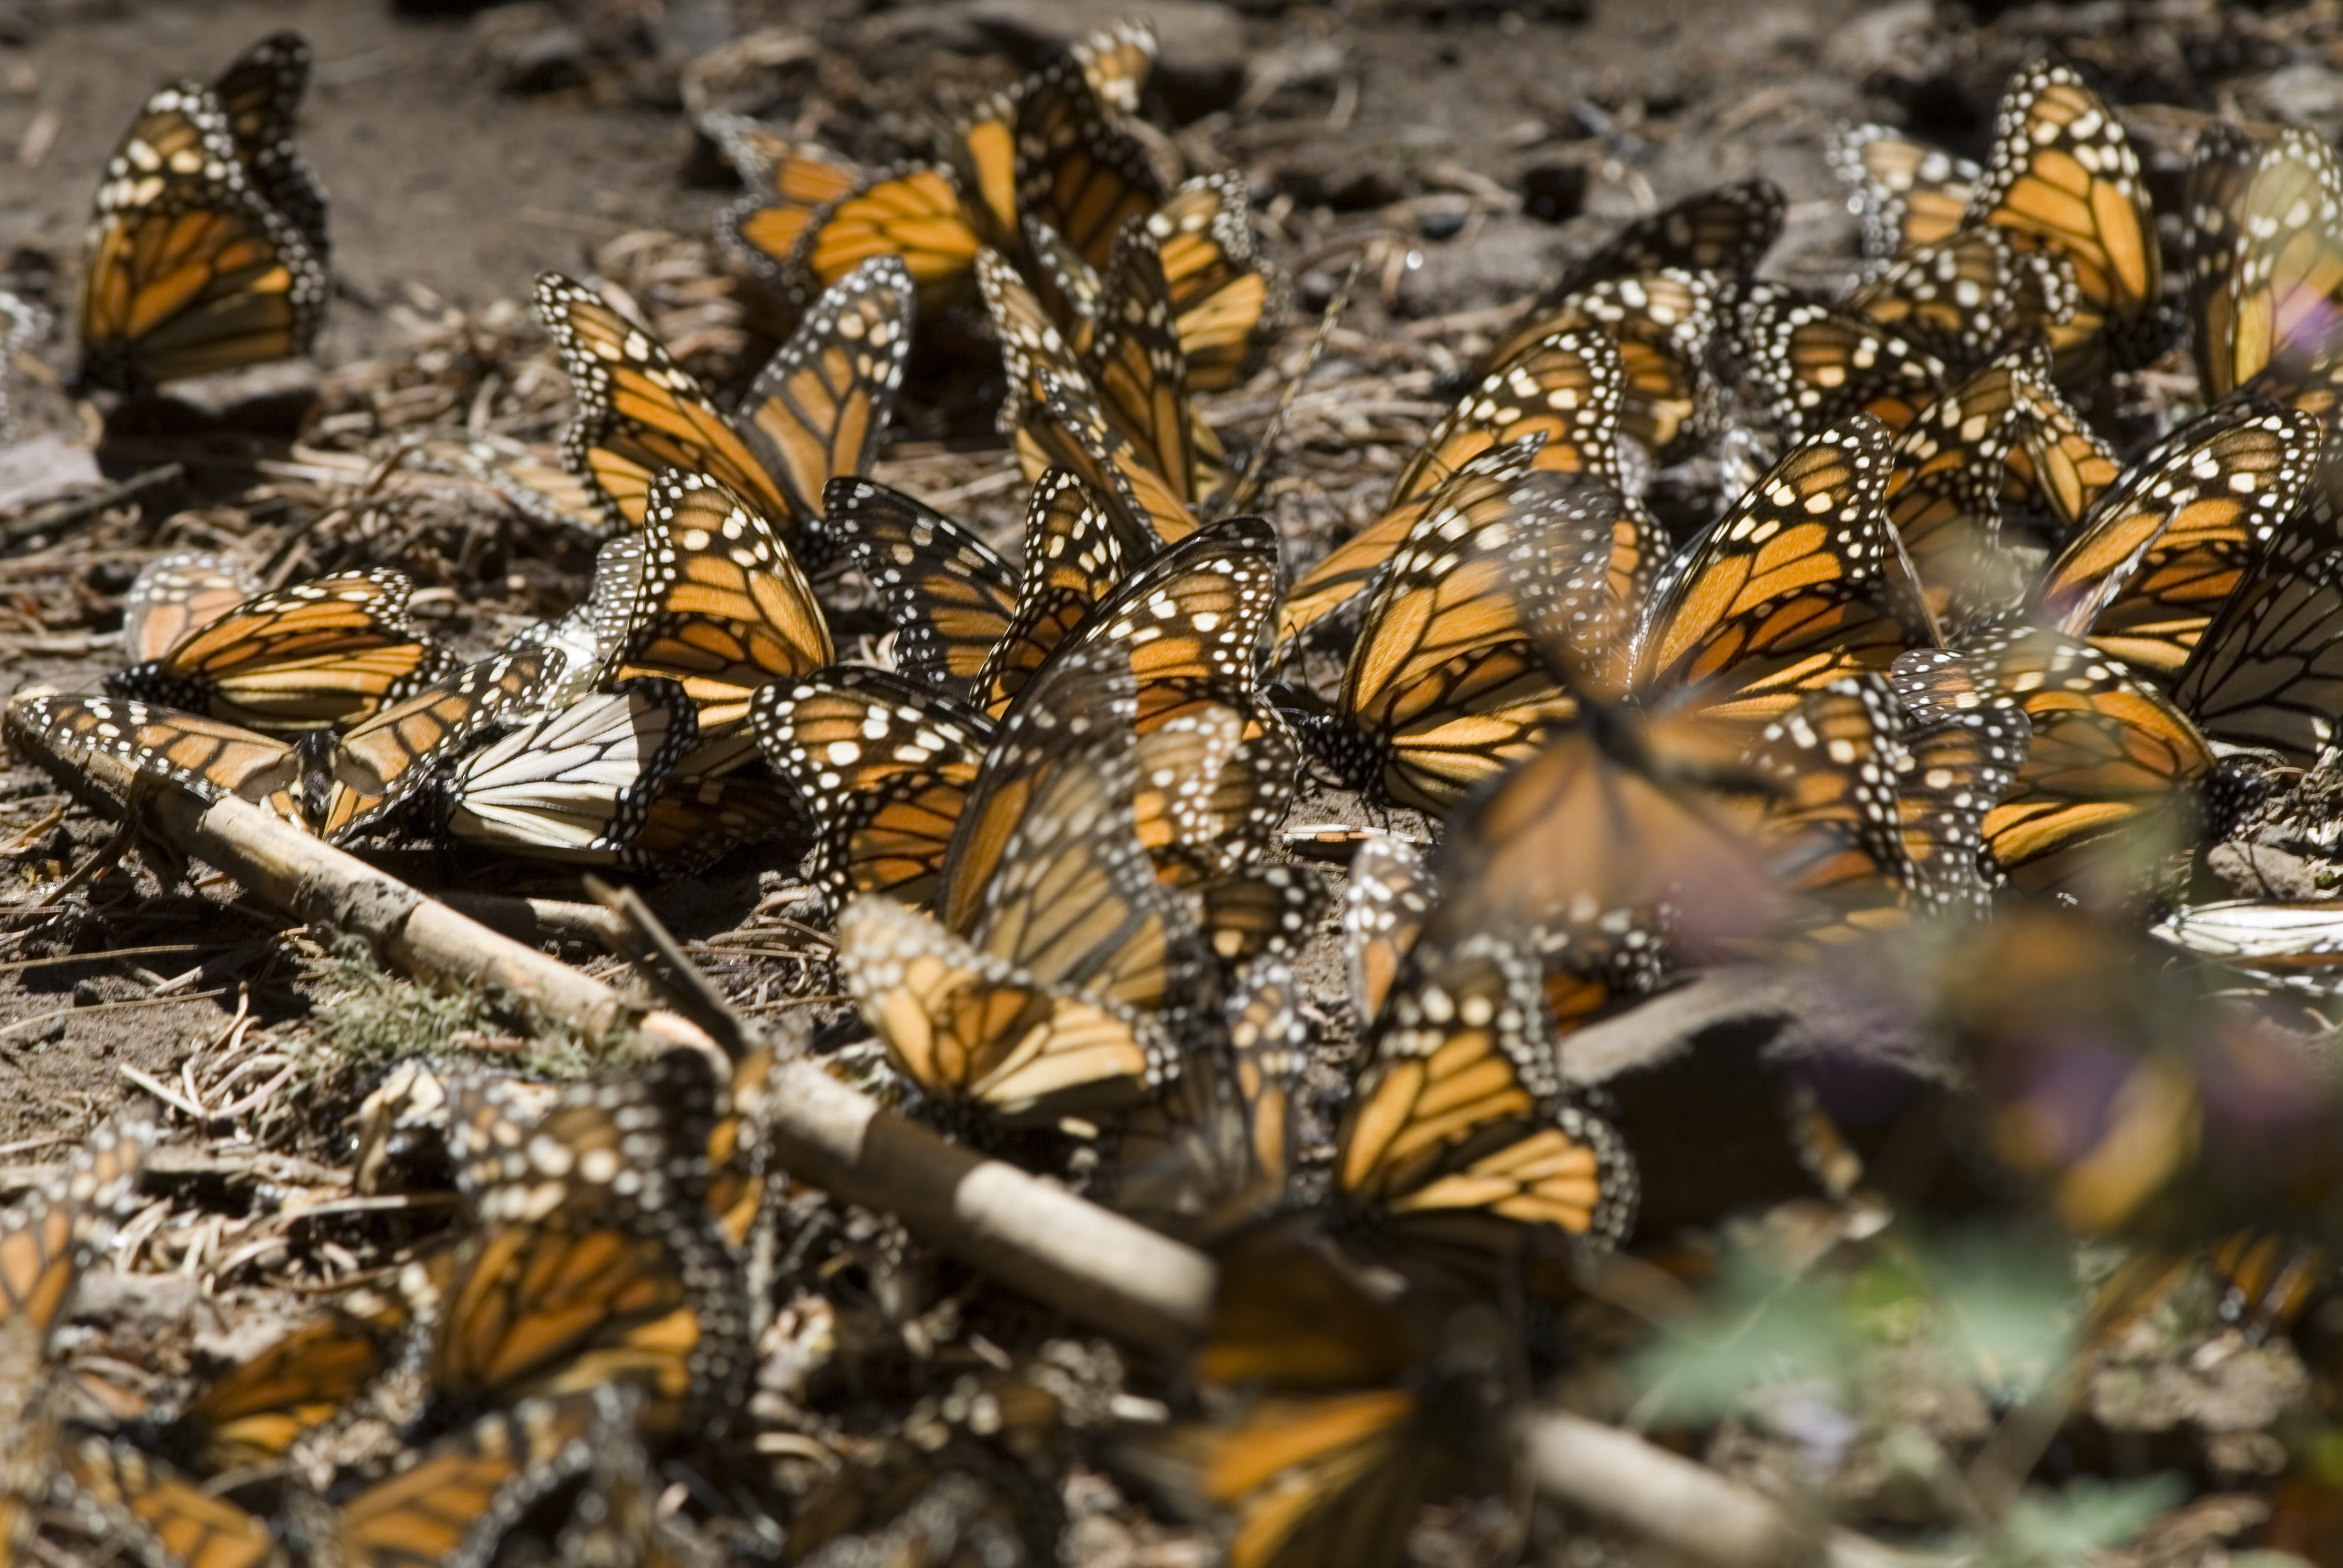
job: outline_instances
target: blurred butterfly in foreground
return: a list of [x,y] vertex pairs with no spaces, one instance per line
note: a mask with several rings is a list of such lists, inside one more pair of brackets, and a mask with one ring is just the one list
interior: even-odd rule
[[327,291],[324,196],[291,146],[290,124],[308,73],[308,49],[297,34],[280,34],[262,42],[211,88],[185,79],[154,92],[109,161],[96,202],[78,315],[84,357],[74,388],[142,393],[164,383],[307,353],[323,317]]

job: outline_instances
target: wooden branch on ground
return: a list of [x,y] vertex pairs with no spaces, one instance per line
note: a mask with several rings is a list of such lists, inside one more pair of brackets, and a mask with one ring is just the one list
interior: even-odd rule
[[[807,1060],[781,1063],[772,1077],[769,1129],[783,1167],[844,1200],[899,1215],[915,1233],[1011,1287],[1131,1343],[1172,1358],[1193,1345],[1209,1326],[1217,1273],[1209,1257],[1005,1162],[985,1158],[887,1111]],[[653,1045],[713,1049],[704,1030],[670,1012],[632,1010],[610,987],[483,926],[247,802],[231,798],[208,806],[186,790],[146,780],[112,756],[65,757],[16,721],[11,707],[10,739],[82,800],[117,819],[136,796],[143,827],[176,852],[206,860],[296,919],[364,934],[395,968],[445,989],[501,985],[582,1030],[610,1030],[630,1020]],[[1775,1503],[1626,1432],[1567,1414],[1540,1414],[1524,1426],[1522,1450],[1540,1490],[1698,1562],[1728,1564],[1787,1561],[1814,1536]],[[1913,1568],[1917,1561],[1848,1533],[1826,1536],[1824,1559],[1836,1568]]]
[[1831,1568],[1916,1568],[1950,1561],[1901,1553],[1852,1533],[1801,1524],[1778,1503],[1701,1465],[1611,1426],[1568,1413],[1550,1412],[1530,1417],[1518,1432],[1522,1452],[1535,1486],[1547,1495],[1697,1562],[1722,1565],[1819,1563]]

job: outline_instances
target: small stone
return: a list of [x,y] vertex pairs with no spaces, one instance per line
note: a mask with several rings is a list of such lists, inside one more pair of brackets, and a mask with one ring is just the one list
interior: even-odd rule
[[72,1003],[77,1007],[96,1006],[102,999],[94,980],[85,979],[75,982],[72,990]]
[[1586,167],[1581,164],[1547,164],[1533,166],[1523,173],[1520,183],[1524,212],[1532,217],[1549,224],[1561,224],[1582,213],[1589,183]]

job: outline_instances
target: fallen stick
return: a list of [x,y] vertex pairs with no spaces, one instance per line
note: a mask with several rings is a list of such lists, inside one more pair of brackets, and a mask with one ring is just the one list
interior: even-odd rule
[[[769,1128],[782,1166],[844,1200],[900,1216],[915,1233],[1011,1287],[1130,1342],[1171,1358],[1192,1347],[1209,1327],[1217,1271],[1205,1254],[1092,1204],[1054,1183],[946,1141],[803,1061],[784,1062],[773,1072]],[[206,860],[304,922],[339,926],[367,936],[396,968],[445,988],[503,985],[577,1026],[613,1029],[628,1020],[661,1044],[714,1049],[706,1032],[673,1012],[632,1010],[609,987],[486,928],[240,799],[206,804],[187,790],[139,778],[126,762],[105,753],[68,759],[20,722],[12,704],[6,729],[14,743],[85,803],[117,819],[138,796],[144,827],[176,852]],[[1698,1561],[1721,1564],[1782,1561],[1805,1536],[1776,1504],[1627,1433],[1567,1414],[1537,1416],[1524,1431],[1523,1449],[1540,1489]],[[1916,1561],[1843,1532],[1829,1537],[1826,1560],[1838,1568],[1897,1568]]]
[[1914,1568],[1952,1560],[1902,1553],[1852,1533],[1802,1525],[1773,1500],[1620,1429],[1564,1412],[1546,1412],[1527,1419],[1517,1435],[1534,1485],[1548,1495],[1695,1561],[1726,1566],[1818,1563],[1832,1568]]

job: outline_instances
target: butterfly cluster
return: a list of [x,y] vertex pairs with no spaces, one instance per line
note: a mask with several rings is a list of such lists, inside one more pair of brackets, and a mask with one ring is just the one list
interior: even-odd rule
[[[210,799],[239,797],[333,844],[399,839],[643,873],[689,872],[738,849],[804,879],[835,960],[836,1032],[876,1042],[902,1109],[1213,1252],[1220,1294],[1174,1412],[1112,1460],[1223,1530],[1231,1563],[1396,1563],[1425,1501],[1509,1488],[1503,1435],[1528,1371],[1556,1360],[1549,1317],[1634,1236],[1649,1161],[1626,1114],[1573,1074],[1573,1042],[1684,980],[1751,967],[1824,989],[1873,967],[1912,976],[1910,1010],[1966,1053],[1988,1156],[2079,1232],[2197,1247],[2274,1316],[2308,1293],[2288,1238],[2226,1228],[2257,1199],[2331,1179],[2332,1160],[2274,1139],[2252,1175],[2207,1176],[2209,1154],[2250,1142],[2234,1084],[2297,1082],[2153,960],[2144,935],[2276,983],[2343,990],[2343,914],[2329,905],[2184,901],[2187,865],[2271,779],[2331,767],[2343,698],[2343,552],[2329,462],[2343,310],[2343,164],[2315,137],[2209,127],[2189,174],[2186,308],[2167,307],[2154,207],[2121,120],[2069,65],[2041,60],[2009,83],[1982,167],[1868,126],[1834,138],[1872,266],[1835,298],[1760,277],[1786,206],[1764,180],[1708,190],[1633,224],[1519,309],[1362,528],[1293,553],[1195,402],[1238,381],[1278,319],[1285,286],[1255,250],[1245,181],[1224,171],[1167,188],[1133,126],[1156,42],[1128,22],[1071,47],[960,125],[932,160],[873,171],[739,119],[709,123],[751,191],[718,226],[738,260],[795,309],[795,331],[729,407],[601,292],[548,273],[535,299],[576,397],[560,458],[603,537],[585,601],[468,660],[415,624],[405,575],[370,568],[272,587],[221,557],[166,557],[137,578],[107,690],[13,703],[10,724]],[[491,1562],[527,1518],[562,1561],[672,1562],[689,1555],[658,1462],[688,1457],[704,1490],[750,1434],[751,1235],[777,1220],[755,1118],[773,1062],[678,1055],[558,1093],[458,1071],[439,1086],[459,1223],[385,1291],[352,1296],[135,1432],[108,1434],[35,1402],[2,1480],[17,1531],[40,1504],[83,1509],[169,1562],[260,1563],[294,1540],[359,1563]],[[86,383],[124,388],[307,350],[323,294],[323,203],[286,136],[307,52],[275,38],[219,82],[157,93],[108,171],[83,318]],[[1028,487],[1014,560],[965,523],[872,476],[917,337],[980,307],[999,350],[1001,431]],[[0,1352],[37,1370],[75,1271],[101,1248],[150,1129],[126,1122],[0,1226]],[[2127,458],[2092,419],[2107,377],[2150,364],[2187,330],[2204,407]],[[931,1491],[982,1408],[989,1436],[1045,1447],[1060,1402],[1005,1371],[895,1453]],[[1341,887],[1295,856],[1288,809],[1317,779],[1433,834],[1356,829]],[[1763,459],[1691,530],[1664,527],[1646,495],[1653,467],[1714,454],[1729,435]],[[1785,1085],[1781,1121],[1828,1198],[1851,1205],[1865,1171],[1821,1106]],[[788,1548],[907,1523],[869,1493],[809,1506]],[[358,1416],[389,1424],[407,1467],[385,1476],[334,1457]],[[1344,974],[1340,999],[1308,994],[1313,945]]]

